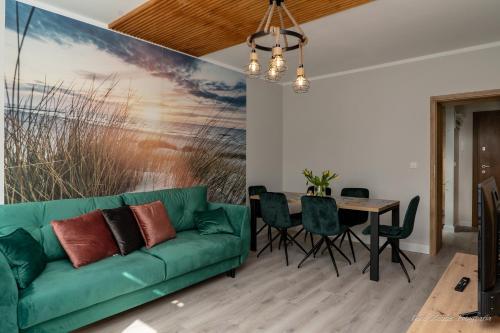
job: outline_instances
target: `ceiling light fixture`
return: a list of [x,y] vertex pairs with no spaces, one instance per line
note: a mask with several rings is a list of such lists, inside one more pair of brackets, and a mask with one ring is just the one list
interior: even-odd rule
[[[276,82],[280,80],[287,68],[287,63],[283,52],[299,49],[299,54],[300,62],[297,71],[297,77],[293,84],[294,91],[298,93],[303,93],[307,92],[310,86],[310,82],[305,76],[303,60],[303,47],[307,44],[308,40],[304,32],[286,7],[283,0],[270,0],[268,8],[255,33],[254,33],[247,38],[247,44],[251,48],[250,61],[246,69],[247,75],[252,78],[260,77],[261,73],[261,67],[256,50],[267,51],[272,53],[266,72],[264,76],[266,80]],[[288,17],[296,30],[285,29],[284,14]],[[275,11],[277,11],[280,24],[279,26],[271,26],[271,22]],[[259,42],[265,37],[270,35],[272,38],[272,45],[265,45]]]

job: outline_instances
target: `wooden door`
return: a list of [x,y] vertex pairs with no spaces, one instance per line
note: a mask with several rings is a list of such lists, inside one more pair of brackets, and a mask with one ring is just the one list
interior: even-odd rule
[[473,174],[474,172],[473,193],[473,218],[472,225],[477,227],[478,223],[477,216],[477,184],[490,177],[494,177],[497,183],[500,183],[500,111],[486,111],[484,112],[475,112],[473,117],[474,127],[474,145],[473,149],[474,159]]

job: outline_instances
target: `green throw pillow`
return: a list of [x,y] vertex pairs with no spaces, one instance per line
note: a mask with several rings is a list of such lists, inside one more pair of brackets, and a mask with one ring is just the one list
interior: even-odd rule
[[0,251],[5,257],[10,266],[19,288],[23,289],[29,286],[34,279],[45,269],[46,263],[46,258],[42,246],[25,230],[20,228],[7,235],[0,237]]
[[205,235],[223,233],[228,233],[233,234],[234,230],[232,226],[229,221],[225,211],[222,207],[213,210],[199,211],[194,211],[194,219],[198,229],[201,235]]

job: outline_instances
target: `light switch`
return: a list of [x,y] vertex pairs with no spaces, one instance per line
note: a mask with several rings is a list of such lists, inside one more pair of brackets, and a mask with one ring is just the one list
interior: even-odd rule
[[412,162],[410,162],[410,169],[417,169],[418,167],[418,163],[414,161]]

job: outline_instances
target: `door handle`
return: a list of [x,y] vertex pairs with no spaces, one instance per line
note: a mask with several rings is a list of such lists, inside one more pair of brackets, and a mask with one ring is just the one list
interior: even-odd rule
[[482,164],[481,167],[483,169],[492,167],[489,165]]

